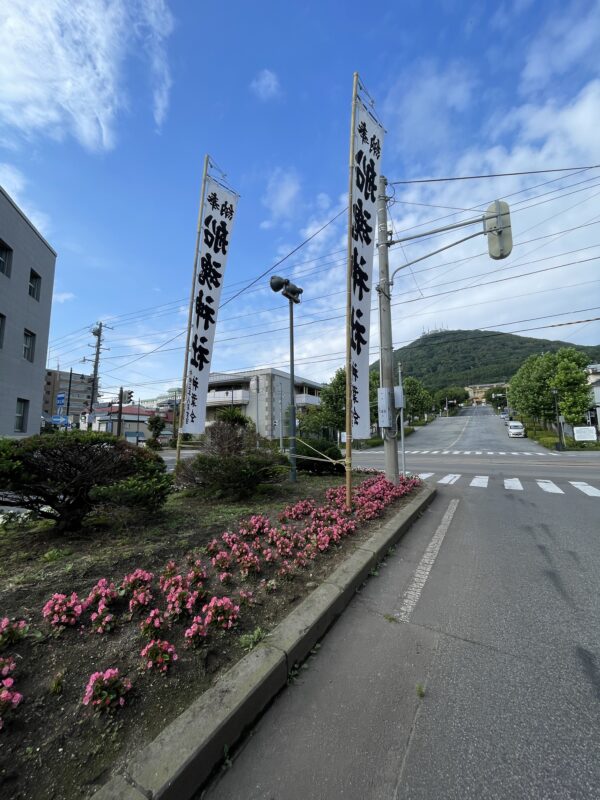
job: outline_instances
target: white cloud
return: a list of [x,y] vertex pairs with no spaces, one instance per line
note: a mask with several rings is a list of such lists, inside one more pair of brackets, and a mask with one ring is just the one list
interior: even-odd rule
[[413,69],[401,75],[389,92],[383,104],[383,118],[389,133],[388,144],[393,150],[408,154],[420,153],[429,154],[434,150],[445,150],[452,139],[452,128],[460,119],[461,115],[469,110],[476,85],[475,76],[463,65],[454,61],[442,67],[431,61],[423,61]]
[[286,170],[277,167],[270,175],[262,202],[270,214],[270,218],[260,224],[261,229],[271,229],[276,223],[290,221],[298,207],[301,186],[299,177],[294,169]]
[[50,216],[36,208],[36,206],[29,201],[26,196],[27,180],[25,176],[19,169],[8,163],[0,163],[0,184],[13,200],[26,215],[37,229],[43,234],[47,235],[51,227]]
[[250,82],[250,89],[262,102],[277,98],[281,95],[281,89],[278,77],[275,73],[268,69],[264,69]]
[[59,292],[53,294],[53,302],[61,304],[70,300],[75,299],[75,294],[68,292]]
[[173,20],[164,0],[78,0],[76,5],[69,0],[14,0],[0,9],[0,34],[3,44],[3,56],[0,62],[0,121],[5,128],[29,136],[40,133],[61,139],[68,135],[74,136],[85,148],[92,150],[110,149],[115,144],[115,131],[118,114],[127,106],[124,69],[127,56],[141,53],[149,60],[154,84],[154,117],[158,126],[164,121],[171,82],[165,51],[165,42],[173,27]]
[[561,78],[574,68],[581,72],[582,67],[586,64],[597,72],[597,53],[600,42],[600,6],[596,0],[589,2],[577,1],[562,9],[562,14],[551,14],[529,48],[524,69],[522,74],[521,91],[528,94],[534,91],[556,86],[557,77]]

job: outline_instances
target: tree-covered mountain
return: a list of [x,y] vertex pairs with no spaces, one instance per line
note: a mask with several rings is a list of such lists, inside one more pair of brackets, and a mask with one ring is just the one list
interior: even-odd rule
[[[586,354],[589,363],[600,363],[600,346],[580,346],[567,342],[530,338],[502,332],[473,330],[445,330],[426,334],[408,345],[394,351],[394,362],[397,370],[398,363],[402,364],[402,373],[419,379],[430,392],[451,385],[465,386],[475,384],[508,382],[530,355],[556,351],[564,347],[572,347]],[[375,362],[370,369],[378,369],[380,362]]]

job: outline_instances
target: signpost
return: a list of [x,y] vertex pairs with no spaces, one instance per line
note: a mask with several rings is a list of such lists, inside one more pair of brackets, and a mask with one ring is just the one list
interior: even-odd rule
[[59,415],[53,415],[51,419],[52,419],[52,423],[56,425],[64,425],[66,426],[68,422],[68,418],[66,416],[57,414]]

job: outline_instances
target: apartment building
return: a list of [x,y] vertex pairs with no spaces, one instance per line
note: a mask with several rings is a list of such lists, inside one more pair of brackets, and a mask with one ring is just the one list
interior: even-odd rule
[[20,437],[40,433],[45,370],[55,267],[56,253],[6,192],[0,186],[0,436]]
[[45,374],[43,404],[43,414],[47,422],[51,421],[52,416],[57,415],[67,417],[70,424],[77,426],[83,412],[89,410],[92,392],[93,376],[73,371],[65,371],[46,369]]

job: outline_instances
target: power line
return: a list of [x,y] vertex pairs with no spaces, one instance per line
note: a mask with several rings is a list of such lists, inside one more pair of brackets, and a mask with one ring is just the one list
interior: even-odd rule
[[562,172],[575,172],[592,169],[600,168],[600,164],[578,167],[558,168],[501,173],[482,174],[478,175],[459,176],[435,178],[389,181],[389,185],[401,185],[431,183],[448,182],[481,179],[518,176]]

